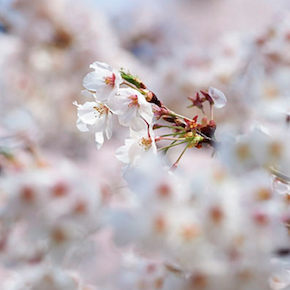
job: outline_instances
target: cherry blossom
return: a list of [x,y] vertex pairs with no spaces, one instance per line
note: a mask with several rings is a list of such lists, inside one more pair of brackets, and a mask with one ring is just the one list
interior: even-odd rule
[[214,107],[219,109],[225,106],[227,102],[227,100],[224,94],[219,90],[215,88],[211,87],[210,87],[208,91],[209,96],[211,97],[214,103]]
[[142,117],[147,123],[151,124],[153,119],[152,105],[146,101],[145,97],[139,92],[131,88],[121,88],[115,96],[115,97],[110,99],[109,105],[112,110],[118,117],[120,124],[124,126],[129,126],[133,120],[137,117]]
[[114,69],[105,63],[95,62],[89,66],[94,69],[94,71],[86,75],[83,81],[83,86],[88,90],[96,93],[96,97],[98,100],[103,102],[108,100],[116,94],[118,90],[120,85],[123,81],[121,76],[118,70]]
[[74,101],[74,105],[76,105],[78,110],[78,114],[77,125],[78,129],[82,132],[86,132],[90,131],[95,132],[95,140],[97,148],[100,149],[104,142],[104,133],[109,140],[112,135],[112,114],[108,106],[96,100],[97,101],[91,102],[86,102],[83,106]]
[[120,161],[126,164],[136,166],[140,159],[144,154],[152,152],[155,153],[157,152],[154,138],[154,134],[152,128],[145,123],[142,119],[134,119],[134,126],[130,128],[130,139],[125,139],[125,145],[117,149],[116,154],[116,158]]

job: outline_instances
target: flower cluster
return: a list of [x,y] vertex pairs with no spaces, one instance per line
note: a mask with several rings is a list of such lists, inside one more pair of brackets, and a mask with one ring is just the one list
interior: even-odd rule
[[[176,113],[165,106],[152,91],[149,91],[143,82],[129,73],[115,69],[104,63],[96,62],[89,66],[95,71],[89,73],[83,80],[83,85],[85,89],[82,94],[92,100],[81,105],[74,101],[78,111],[77,128],[83,132],[91,131],[95,133],[95,140],[97,148],[100,149],[104,142],[104,135],[109,139],[112,137],[113,126],[112,116],[117,115],[120,125],[130,127],[130,139],[125,139],[125,145],[119,148],[116,153],[116,157],[125,164],[129,164],[135,166],[145,152],[157,152],[156,141],[168,140],[173,141],[170,145],[158,149],[167,150],[173,146],[182,144],[186,144],[186,149],[192,147],[202,147],[203,144],[215,145],[214,134],[216,125],[213,119],[213,108],[222,108],[227,102],[225,95],[217,89],[210,87],[208,91],[201,91],[202,97],[197,93],[195,98],[189,98],[192,102],[191,108],[194,106],[202,110],[205,115],[203,103],[207,101],[210,107],[210,120],[206,117],[202,118],[201,123],[198,123],[198,115],[191,119]],[[155,137],[154,130],[164,128],[170,129],[173,133],[160,135]],[[171,124],[169,125],[155,122],[161,120]],[[177,161],[174,166],[179,162]]]
[[117,115],[120,125],[130,127],[130,139],[125,141],[125,148],[121,147],[117,153],[118,159],[126,163],[134,163],[141,152],[145,152],[151,148],[154,149],[154,137],[152,131],[153,114],[152,105],[146,101],[144,94],[137,90],[130,87],[122,88],[119,86],[124,83],[121,73],[118,70],[111,68],[108,64],[96,62],[89,66],[95,70],[88,74],[83,81],[83,85],[86,90],[82,93],[93,100],[82,105],[74,103],[78,108],[78,115],[77,126],[81,132],[90,131],[95,132],[95,141],[98,149],[101,148],[104,142],[104,133],[109,140],[112,135],[113,125],[112,116]]

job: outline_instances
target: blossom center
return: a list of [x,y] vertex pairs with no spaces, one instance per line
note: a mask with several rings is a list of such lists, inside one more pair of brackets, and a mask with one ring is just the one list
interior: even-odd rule
[[26,203],[31,204],[35,201],[36,197],[36,193],[35,192],[32,188],[28,186],[24,186],[21,191],[20,198]]
[[166,229],[166,222],[165,218],[161,215],[157,216],[153,222],[153,226],[155,231],[156,232],[160,234],[164,233]]
[[257,198],[259,201],[263,201],[268,200],[270,199],[272,194],[271,193],[270,189],[266,188],[260,188],[257,192]]
[[200,235],[200,228],[195,225],[185,225],[187,226],[183,226],[181,230],[181,234],[182,238],[186,241],[190,241]]
[[281,143],[277,142],[275,142],[275,141],[271,143],[269,147],[270,154],[275,158],[277,158],[277,159],[282,157],[283,149],[283,147]]
[[268,84],[268,85],[265,86],[263,92],[264,90],[263,94],[264,93],[266,99],[273,99],[278,97],[279,95],[279,93],[278,88],[273,85]]
[[224,217],[224,214],[221,208],[217,206],[215,206],[210,209],[210,217],[213,222],[217,224],[220,224],[222,221]]
[[114,87],[115,83],[115,81],[116,77],[114,73],[112,73],[112,75],[105,78],[105,82],[106,84],[111,86]]
[[240,161],[245,161],[250,158],[250,149],[248,145],[246,144],[239,144],[236,149],[236,152],[238,157]]
[[128,106],[131,107],[138,107],[139,109],[140,105],[138,102],[138,96],[136,95],[132,95],[130,96],[129,97],[129,98],[131,101]]
[[139,145],[141,146],[146,150],[147,150],[151,147],[152,141],[150,138],[144,138],[144,137],[139,141]]
[[202,289],[207,288],[208,284],[208,280],[206,275],[200,272],[197,272],[199,273],[195,273],[191,278],[190,277],[191,283],[194,289],[195,288]]
[[99,118],[104,114],[108,114],[108,107],[107,107],[104,105],[98,105],[100,106],[95,106],[94,109],[98,112],[98,116],[96,115],[95,113],[96,117],[99,117]]
[[156,190],[157,190],[157,194],[162,198],[167,198],[171,196],[171,189],[169,185],[164,183],[158,186]]
[[54,228],[51,234],[52,241],[53,240],[56,244],[60,244],[66,241],[67,237],[67,236],[63,229],[59,228]]

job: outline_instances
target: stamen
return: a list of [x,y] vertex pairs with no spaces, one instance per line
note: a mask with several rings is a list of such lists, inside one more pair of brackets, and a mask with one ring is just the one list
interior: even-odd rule
[[146,150],[147,150],[151,147],[152,141],[150,138],[144,138],[144,137],[139,141],[139,145],[141,146]]
[[132,100],[129,104],[128,106],[131,107],[135,107],[139,108],[140,106],[140,104],[138,102],[138,96],[136,95],[132,95],[128,98]]
[[99,118],[104,114],[108,114],[109,109],[108,108],[108,107],[102,104],[101,104],[98,106],[92,107],[98,112],[98,116],[96,112],[95,111],[95,116]]
[[112,73],[112,76],[109,76],[105,78],[105,82],[106,84],[111,86],[114,87],[115,83],[115,81],[116,77],[114,73]]

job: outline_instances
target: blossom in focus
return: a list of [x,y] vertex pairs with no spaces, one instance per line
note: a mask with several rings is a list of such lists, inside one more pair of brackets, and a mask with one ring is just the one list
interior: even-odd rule
[[129,126],[133,120],[137,117],[141,117],[150,124],[152,123],[153,117],[152,105],[146,101],[145,97],[140,93],[138,91],[131,88],[121,88],[115,96],[115,97],[110,100],[109,105],[112,110],[118,117],[120,124],[124,126]]
[[145,122],[145,121],[137,117],[133,122],[134,126],[130,127],[130,139],[125,139],[125,145],[117,149],[116,154],[116,158],[120,161],[126,164],[137,165],[141,157],[147,152],[151,152],[155,153],[157,152],[155,143],[153,130]]
[[100,149],[104,142],[104,132],[106,135],[107,139],[110,139],[112,135],[112,114],[107,106],[96,100],[91,102],[87,102],[83,105],[81,105],[76,102],[72,103],[77,106],[78,110],[78,114],[77,125],[78,129],[82,132],[86,132],[91,131],[95,132],[95,141],[98,149]]
[[123,81],[121,76],[119,72],[115,69],[105,63],[95,62],[89,66],[95,70],[86,75],[83,81],[83,86],[89,91],[96,93],[96,98],[100,101],[107,101],[108,99],[116,94],[118,90],[120,85]]

